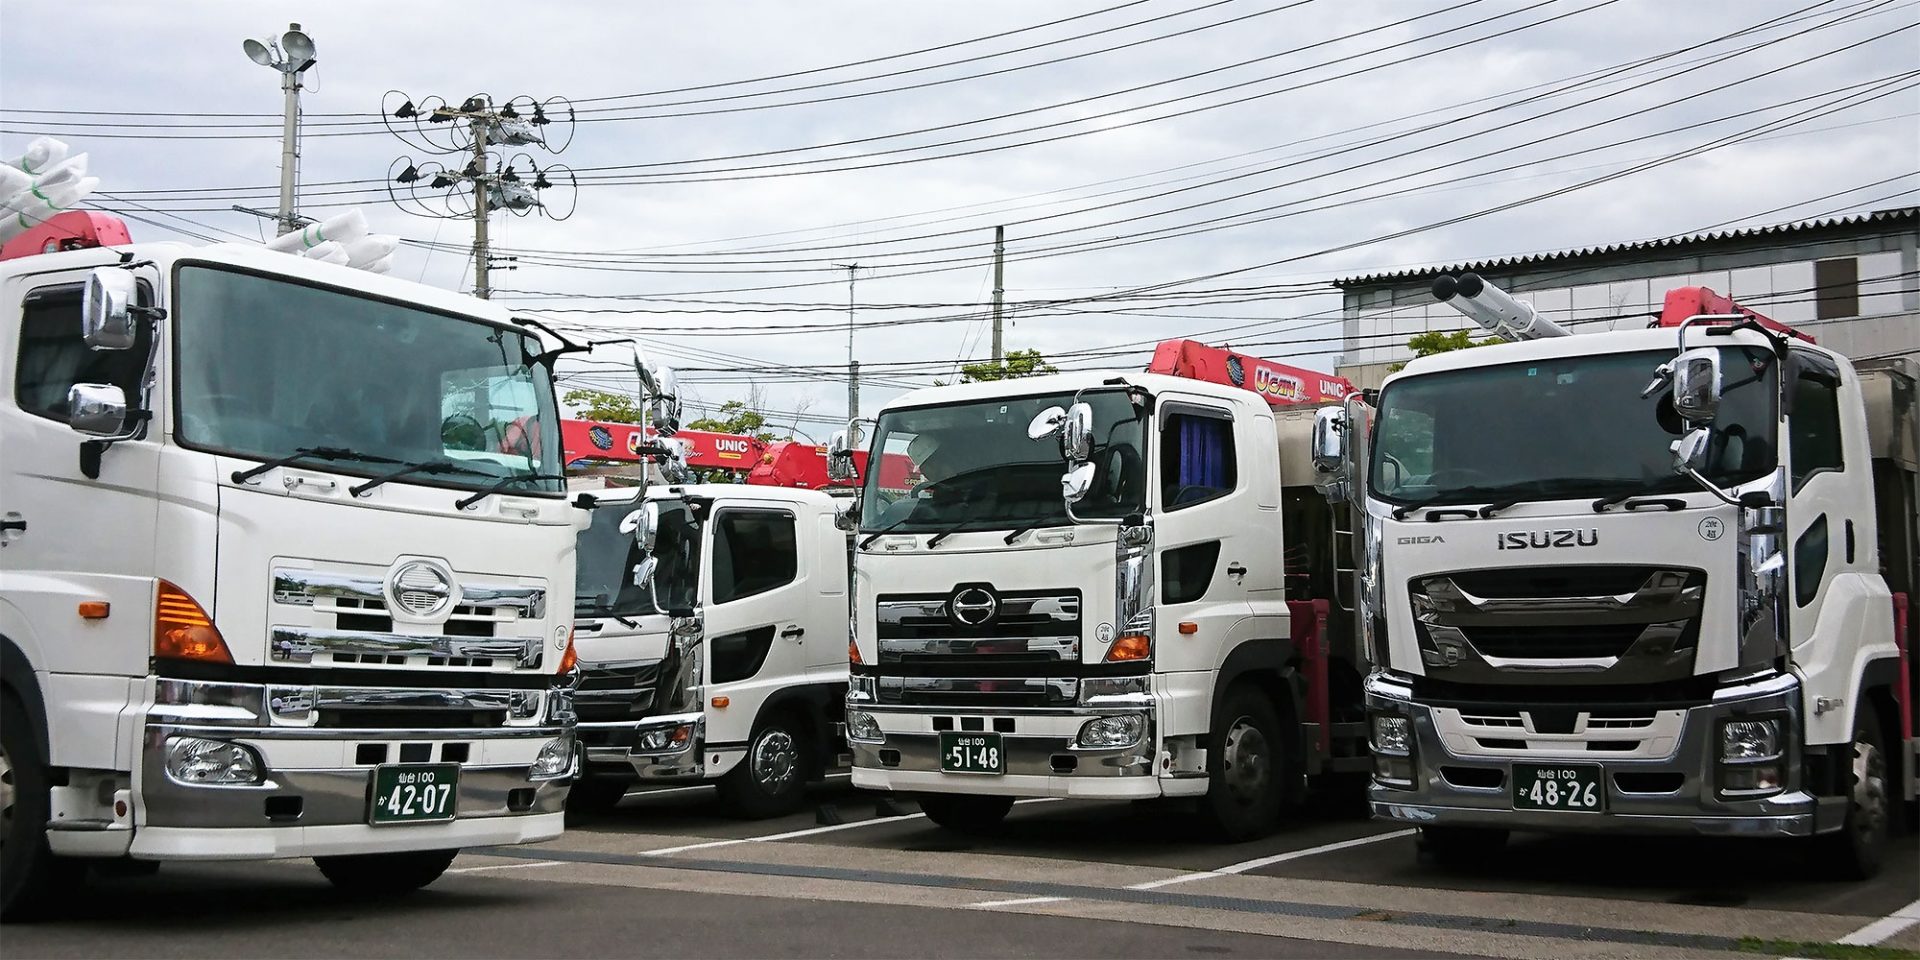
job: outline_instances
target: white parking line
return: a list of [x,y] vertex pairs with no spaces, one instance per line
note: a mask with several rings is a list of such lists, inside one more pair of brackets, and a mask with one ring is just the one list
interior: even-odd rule
[[[770,842],[794,839],[868,826],[890,823],[896,823],[925,818],[924,812],[897,816],[876,818],[835,825],[816,827],[764,836],[719,840],[637,852],[641,855],[661,856],[691,851],[725,847],[748,843]],[[1060,798],[1033,798],[1016,801],[1016,805],[1037,803],[1054,802]]]
[[1866,925],[1836,942],[1843,945],[1860,946],[1870,946],[1878,944],[1915,925],[1920,925],[1920,900],[1916,900],[1887,916]]
[[460,874],[529,868],[534,867],[561,865],[565,861],[540,860],[503,864],[448,869],[445,873],[450,874]]
[[972,908],[991,908],[1061,902],[1063,902],[1071,898],[1057,897],[1033,897],[1016,899],[987,901],[967,905]]
[[1130,885],[1127,890],[1148,890],[1215,877],[1239,874],[1271,865],[1378,842],[1412,836],[1417,831],[1406,829],[1248,860],[1208,871],[1204,871]]

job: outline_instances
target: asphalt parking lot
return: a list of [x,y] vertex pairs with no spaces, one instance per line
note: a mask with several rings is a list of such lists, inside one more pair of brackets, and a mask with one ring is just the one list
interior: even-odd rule
[[1920,839],[1895,839],[1884,874],[1867,884],[1823,880],[1794,843],[1519,836],[1502,855],[1467,870],[1422,862],[1409,830],[1364,819],[1348,804],[1317,802],[1268,839],[1230,846],[1207,843],[1162,808],[1066,801],[1023,801],[998,831],[973,837],[935,828],[911,805],[831,786],[814,792],[815,809],[777,820],[746,822],[719,817],[706,787],[630,795],[621,808],[537,847],[469,851],[429,890],[399,902],[372,903],[340,897],[305,863],[171,865],[155,877],[105,880],[61,920],[5,931],[7,956],[836,956],[1005,956],[1009,957],[1334,956],[1640,957],[1843,955],[1867,958],[1920,954]]

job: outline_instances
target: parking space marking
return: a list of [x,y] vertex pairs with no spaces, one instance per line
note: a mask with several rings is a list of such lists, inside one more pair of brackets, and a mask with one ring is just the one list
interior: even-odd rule
[[453,868],[446,870],[446,874],[461,874],[530,868],[535,867],[562,865],[560,861],[548,860],[537,860],[519,863],[477,866],[473,867]]
[[1908,928],[1920,924],[1920,900],[1916,900],[1891,914],[1866,925],[1835,942],[1840,944],[1854,946],[1870,946],[1878,944],[1897,935]]
[[1066,902],[1070,898],[1049,896],[986,901],[967,905],[973,908],[983,909],[1013,906],[1034,905],[1048,903]]
[[[720,840],[642,851],[640,855],[661,856],[691,851],[733,846],[741,844],[782,841],[887,823],[897,823],[926,818],[925,812],[897,816],[881,817],[841,824],[816,827],[763,836]],[[1054,802],[1061,798],[1032,798],[1015,801],[1015,805]]]
[[1197,872],[1130,885],[1126,889],[1135,890],[1150,890],[1200,880],[1243,873],[1271,865],[1364,845],[1412,836],[1417,832],[1412,829],[1406,829],[1252,859],[1210,870]]

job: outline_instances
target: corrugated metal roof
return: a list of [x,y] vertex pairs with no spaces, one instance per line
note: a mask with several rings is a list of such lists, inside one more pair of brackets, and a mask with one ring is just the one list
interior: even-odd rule
[[1920,218],[1920,207],[1912,206],[1875,211],[1853,216],[1791,222],[1767,226],[1583,248],[1558,252],[1501,258],[1437,267],[1420,268],[1334,279],[1331,285],[1342,288],[1379,285],[1465,272],[1499,271],[1521,266],[1552,263],[1647,250],[1685,247],[1761,237],[1814,232],[1833,228]]

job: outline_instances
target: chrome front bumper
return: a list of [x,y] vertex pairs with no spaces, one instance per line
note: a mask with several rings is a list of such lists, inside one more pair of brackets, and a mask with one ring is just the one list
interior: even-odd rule
[[[698,780],[705,777],[705,717],[701,714],[685,714],[628,721],[577,724],[577,733],[584,747],[588,774],[632,776],[644,781]],[[667,749],[647,749],[642,745],[649,734],[667,734],[672,742]]]
[[[1458,737],[1450,745],[1436,723],[1436,707],[1413,701],[1411,688],[1402,681],[1377,674],[1366,682],[1368,714],[1393,713],[1411,718],[1415,752],[1411,785],[1385,784],[1377,773],[1367,790],[1374,817],[1411,824],[1481,826],[1535,831],[1768,836],[1805,836],[1839,827],[1845,811],[1838,801],[1815,798],[1801,784],[1799,686],[1790,675],[1721,690],[1711,702],[1689,707],[1671,749],[1656,757],[1616,759],[1604,752],[1554,748],[1531,751],[1525,756],[1490,756],[1459,749]],[[1762,715],[1779,717],[1787,746],[1782,761],[1782,791],[1759,798],[1728,798],[1717,792],[1719,723],[1723,719]],[[1513,809],[1512,782],[1514,763],[1552,764],[1558,762],[1600,765],[1606,795],[1603,813]],[[1516,700],[1527,697],[1527,688],[1516,688]],[[1465,786],[1455,780],[1487,784]]]
[[[144,719],[132,791],[136,812],[131,850],[137,856],[204,858],[313,855],[305,838],[327,837],[322,846],[331,853],[417,849],[435,834],[459,846],[530,842],[557,834],[564,801],[578,759],[566,689],[528,691],[296,687],[158,680],[155,702]],[[402,763],[457,763],[460,769],[453,824],[369,826],[374,767]],[[262,782],[247,784],[183,783],[167,771],[168,740],[182,736],[237,743],[250,748],[261,760]],[[428,723],[399,726],[319,726],[321,712],[351,703],[378,711],[436,703],[451,718],[512,703],[522,693],[532,696],[534,714],[489,727]],[[541,750],[560,740],[569,759],[564,769],[541,771],[534,767]],[[432,717],[430,712],[401,716]]]
[[[884,737],[879,742],[848,740],[853,759],[853,785],[861,788],[917,792],[1130,799],[1154,798],[1165,794],[1154,765],[1158,752],[1154,709],[1150,699],[1127,709],[993,711],[951,708],[892,709],[849,701],[849,708],[873,715]],[[1005,774],[942,772],[939,753],[940,732],[1000,734],[1005,758]],[[1084,724],[1101,717],[1136,713],[1146,715],[1145,734],[1136,743],[1120,748],[1085,748],[1074,745]]]

